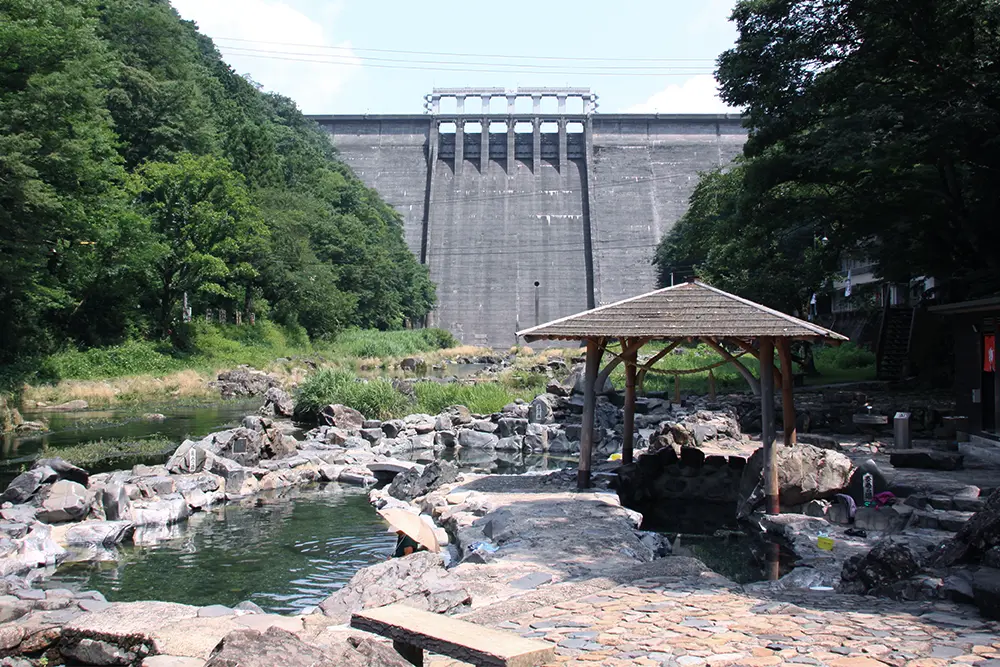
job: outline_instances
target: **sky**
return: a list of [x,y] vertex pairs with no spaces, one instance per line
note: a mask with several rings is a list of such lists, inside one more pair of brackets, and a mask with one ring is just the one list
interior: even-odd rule
[[490,87],[514,89],[519,86],[586,87],[599,95],[599,112],[723,113],[732,111],[719,99],[713,74],[716,56],[733,45],[737,32],[728,19],[736,0],[641,0],[554,2],[511,0],[502,3],[398,0],[171,0],[176,10],[215,40],[226,61],[239,73],[250,77],[264,88],[291,97],[306,114],[422,113],[425,94],[435,87]]

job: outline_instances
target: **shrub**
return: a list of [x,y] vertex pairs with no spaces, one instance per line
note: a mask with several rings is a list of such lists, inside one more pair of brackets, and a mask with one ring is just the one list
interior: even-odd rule
[[386,358],[406,356],[454,346],[459,342],[449,332],[439,329],[418,329],[399,331],[353,330],[341,333],[334,342],[334,349],[345,356],[360,358]]
[[483,382],[470,385],[454,383],[419,382],[414,385],[417,411],[435,415],[451,405],[465,405],[472,413],[483,414],[498,412],[507,404],[518,398],[530,399],[534,397],[534,391],[528,397],[525,392],[513,392],[498,382]]
[[368,418],[386,419],[404,413],[409,401],[386,379],[362,380],[349,371],[327,369],[323,369],[308,376],[297,391],[295,413],[301,419],[314,419],[322,407],[332,403],[339,403],[358,410]]
[[876,360],[875,354],[869,350],[851,342],[847,342],[835,347],[817,347],[814,352],[814,360],[818,369],[831,369],[844,370],[874,367]]

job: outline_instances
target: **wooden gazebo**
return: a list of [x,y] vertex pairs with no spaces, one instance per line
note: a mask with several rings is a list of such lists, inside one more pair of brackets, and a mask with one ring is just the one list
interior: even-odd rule
[[[586,364],[583,419],[578,477],[578,488],[589,488],[596,398],[595,389],[621,363],[625,363],[626,377],[624,420],[623,465],[632,462],[636,379],[637,373],[643,374],[664,356],[683,342],[704,342],[737,367],[755,390],[756,378],[724,346],[736,347],[760,361],[759,391],[762,405],[762,438],[764,450],[765,492],[768,512],[778,512],[778,479],[775,464],[774,389],[777,384],[783,391],[783,420],[785,445],[794,444],[796,423],[793,392],[791,341],[800,340],[838,344],[849,339],[833,331],[782,313],[697,281],[662,289],[559,319],[517,333],[528,342],[543,340],[583,341],[586,345]],[[667,342],[667,346],[641,365],[638,361],[638,350],[651,341]],[[609,343],[620,342],[621,352],[612,357],[602,371],[601,362]],[[775,365],[775,347],[781,360],[780,371]]]

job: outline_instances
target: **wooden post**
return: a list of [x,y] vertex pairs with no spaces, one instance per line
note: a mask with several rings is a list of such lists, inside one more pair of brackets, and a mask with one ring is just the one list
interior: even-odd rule
[[780,502],[776,459],[774,417],[774,340],[770,338],[761,338],[759,351],[760,367],[761,401],[762,407],[761,416],[762,420],[763,468],[766,510],[770,514],[778,514],[780,510]]
[[593,435],[595,419],[595,407],[596,401],[595,388],[600,362],[600,347],[597,339],[589,338],[587,342],[584,393],[584,404],[582,420],[581,445],[579,458],[577,488],[582,489],[590,488],[590,481],[591,461],[593,449]]
[[716,382],[714,374],[713,369],[709,369],[708,373],[709,393],[709,397],[710,401],[715,401],[717,397],[716,388]]
[[790,342],[788,339],[779,339],[777,343],[782,373],[782,401],[784,445],[791,446],[797,442],[796,423],[796,413],[794,403],[794,390],[793,367]]
[[680,404],[681,400],[680,388],[679,375],[674,374],[674,403]]
[[625,388],[624,421],[622,456],[622,463],[626,465],[633,462],[633,444],[634,416],[636,392],[636,375],[637,351],[632,351],[625,360],[625,371],[626,377]]

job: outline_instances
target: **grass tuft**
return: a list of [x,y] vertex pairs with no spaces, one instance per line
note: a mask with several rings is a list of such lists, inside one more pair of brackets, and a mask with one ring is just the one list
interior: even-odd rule
[[[176,449],[177,443],[170,439],[161,437],[153,437],[142,439],[105,439],[87,442],[72,446],[59,448],[55,455],[73,464],[84,467],[126,460],[147,460],[166,456]],[[55,453],[44,448],[35,458],[45,458]]]

